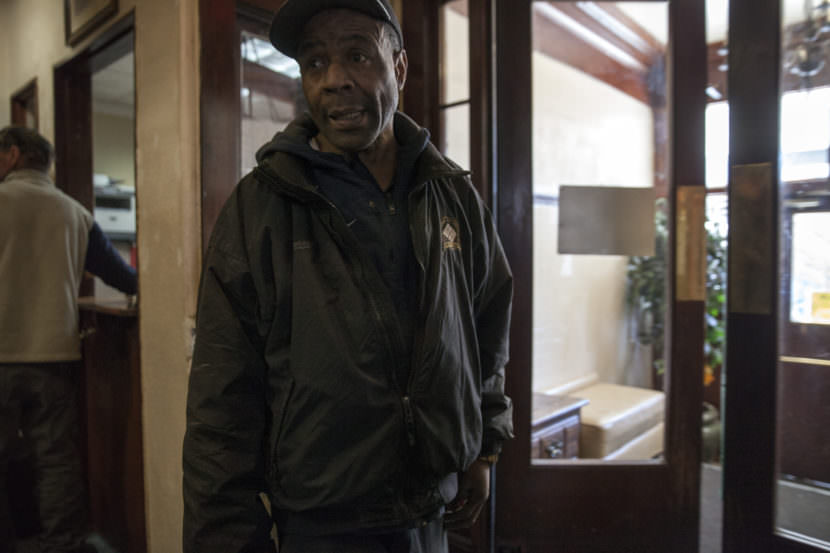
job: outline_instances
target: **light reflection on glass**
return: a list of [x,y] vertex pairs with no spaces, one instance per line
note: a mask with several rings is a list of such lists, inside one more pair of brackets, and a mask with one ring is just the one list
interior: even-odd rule
[[240,157],[240,177],[250,171],[256,165],[255,152],[273,137],[275,133],[281,130],[303,110],[305,105],[302,93],[299,67],[295,61],[279,52],[263,37],[244,31],[241,34],[242,85],[240,91],[241,136]]

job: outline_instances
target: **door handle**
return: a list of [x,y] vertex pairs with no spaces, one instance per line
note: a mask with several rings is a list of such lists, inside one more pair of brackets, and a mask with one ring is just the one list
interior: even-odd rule
[[549,458],[555,459],[564,457],[564,442],[560,440],[552,442],[544,449],[548,454]]

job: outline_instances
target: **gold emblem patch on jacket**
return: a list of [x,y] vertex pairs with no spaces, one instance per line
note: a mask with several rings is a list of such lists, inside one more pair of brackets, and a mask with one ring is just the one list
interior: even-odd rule
[[457,219],[450,217],[443,217],[441,225],[442,231],[441,231],[443,250],[461,250],[459,226]]

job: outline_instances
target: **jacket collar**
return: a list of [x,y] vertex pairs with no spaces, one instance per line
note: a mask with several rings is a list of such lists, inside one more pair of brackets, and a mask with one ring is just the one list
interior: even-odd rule
[[[256,155],[257,161],[283,180],[312,192],[316,188],[310,180],[307,166],[300,158],[285,151],[281,145],[287,143],[307,143],[319,132],[308,114],[303,114],[291,123],[271,141],[260,149]],[[448,176],[469,175],[468,171],[463,170],[443,156],[432,143],[428,143],[419,157],[415,167],[415,177],[412,182],[413,187],[434,178]],[[401,143],[405,144],[418,138],[425,130],[403,112],[396,112],[394,120],[395,132]]]
[[54,183],[47,173],[38,170],[28,169],[17,169],[8,173],[2,183],[8,183],[17,181],[20,182],[24,182],[27,184],[54,188],[55,184]]

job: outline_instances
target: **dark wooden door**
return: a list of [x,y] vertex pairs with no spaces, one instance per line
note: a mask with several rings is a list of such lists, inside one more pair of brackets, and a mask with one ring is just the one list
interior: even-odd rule
[[[802,14],[794,24],[781,16],[788,4],[777,0],[764,0],[750,4],[735,2],[730,5],[729,61],[730,131],[730,195],[729,298],[727,325],[727,373],[724,460],[724,553],[827,551],[830,544],[826,514],[828,475],[827,429],[830,418],[827,395],[830,390],[827,315],[822,313],[822,301],[802,292],[823,294],[830,287],[826,282],[814,288],[809,275],[817,266],[822,277],[830,272],[825,254],[830,236],[827,211],[828,174],[826,170],[807,182],[790,181],[785,171],[792,160],[783,150],[782,127],[793,122],[784,107],[786,96],[793,93],[794,73],[786,65],[814,14]],[[801,77],[795,94],[820,94],[827,77],[825,73],[816,79]],[[826,127],[826,119],[810,112],[795,120],[801,136],[809,132],[811,119]],[[800,244],[805,221],[811,237],[806,245]],[[807,259],[808,278],[803,278],[804,255]],[[825,64],[827,53],[819,49],[822,57],[815,61]],[[828,109],[826,100],[818,106]]]
[[[250,160],[241,160],[240,147],[243,141],[242,130],[243,113],[240,92],[244,89],[249,93],[257,87],[247,82],[247,71],[253,64],[243,59],[240,49],[245,33],[260,38],[266,45],[270,22],[276,12],[282,6],[283,0],[200,0],[200,34],[203,38],[201,46],[201,92],[200,96],[202,164],[202,246],[206,251],[213,226],[224,204],[241,177],[242,167],[250,167]],[[285,85],[274,81],[280,76],[259,64],[257,68],[260,90],[282,90]]]
[[[551,38],[555,30],[543,35],[532,28],[534,3],[529,0],[495,2],[497,176],[495,209],[501,235],[514,272],[515,289],[510,362],[507,371],[507,391],[514,401],[515,439],[507,446],[497,467],[495,550],[502,552],[694,552],[698,551],[700,432],[702,390],[703,292],[698,279],[701,274],[702,193],[704,181],[704,127],[706,59],[704,3],[696,0],[677,0],[667,4],[668,34],[663,66],[649,72],[644,94],[668,82],[664,102],[651,98],[656,130],[661,117],[667,120],[666,157],[655,154],[654,189],[667,198],[669,250],[666,281],[665,372],[660,371],[666,403],[663,454],[637,461],[542,461],[532,458],[531,443],[534,382],[534,318],[542,316],[534,311],[534,242],[545,238],[534,234],[534,216],[541,202],[534,190],[533,129],[539,114],[533,111],[544,91],[532,93],[533,52],[537,43]],[[545,2],[561,13],[556,20],[561,33],[582,16],[576,2]],[[570,61],[586,56],[589,46],[573,40],[558,51]],[[596,77],[642,101],[643,91],[601,76],[604,68],[597,68]],[[564,323],[577,321],[576,314],[563,309],[553,318]],[[580,347],[589,350],[598,346],[603,320],[590,341]],[[629,137],[623,132],[615,140],[622,151]],[[548,198],[561,212],[565,209],[561,198]],[[555,150],[534,154],[555,157]],[[550,86],[570,86],[561,80]],[[565,181],[557,184],[590,184]]]

